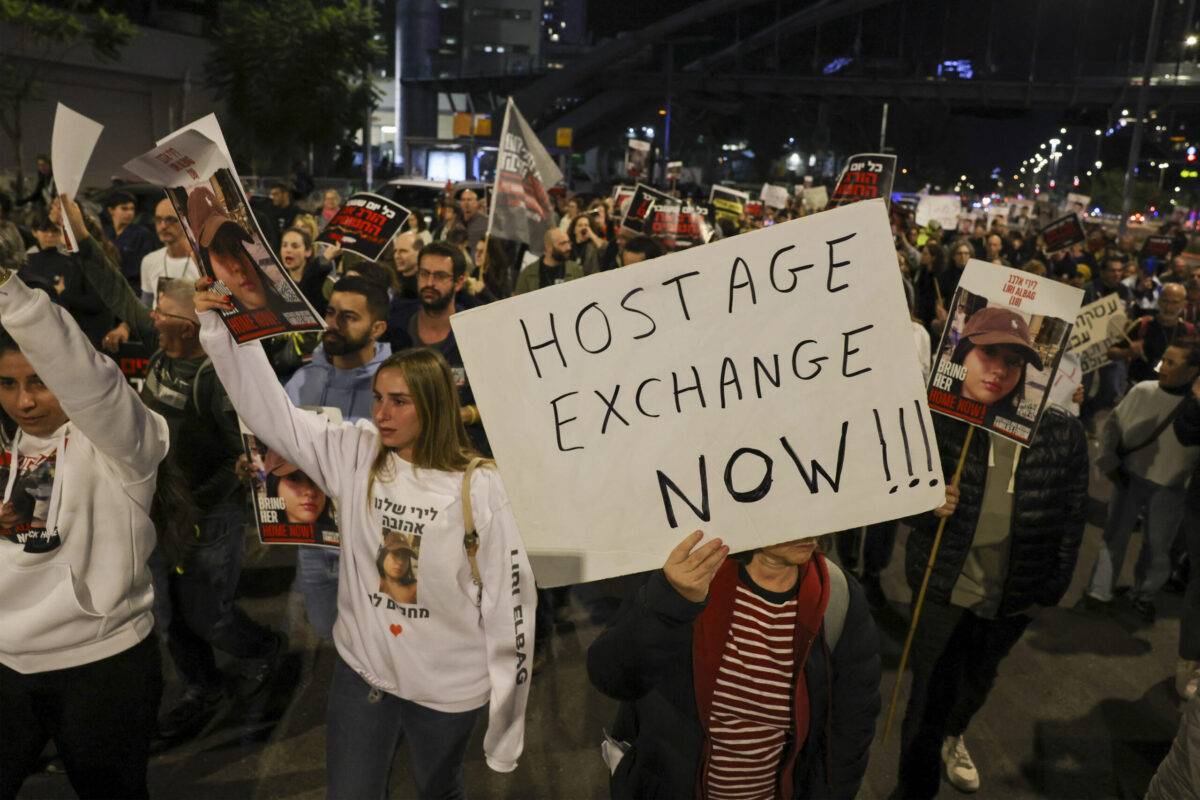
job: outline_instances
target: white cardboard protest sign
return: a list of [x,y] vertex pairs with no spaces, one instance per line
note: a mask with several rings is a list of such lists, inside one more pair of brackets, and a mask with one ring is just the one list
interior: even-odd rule
[[769,207],[780,209],[786,208],[788,203],[788,195],[786,187],[764,183],[760,191],[760,199]]
[[1119,295],[1113,293],[1097,300],[1079,309],[1069,343],[1069,349],[1079,357],[1083,374],[1090,373],[1110,363],[1109,348],[1123,341],[1128,323],[1124,305]]
[[919,197],[915,218],[917,225],[924,227],[931,221],[936,221],[946,230],[954,229],[957,225],[959,216],[962,210],[962,203],[959,195],[927,195]]
[[802,196],[802,202],[810,210],[815,212],[824,210],[828,204],[828,189],[823,185],[819,186],[812,186],[804,188]]
[[657,568],[686,533],[698,528],[723,539],[734,552],[923,512],[944,503],[942,473],[884,201],[873,199],[677,253],[641,265],[594,275],[453,315],[455,336],[540,585],[563,585]]
[[[102,125],[76,112],[59,102],[56,109],[51,141],[51,160],[55,185],[59,193],[68,195],[71,199],[75,199],[88,162],[103,129]],[[78,252],[76,237],[65,214],[62,214],[62,223],[70,252]]]

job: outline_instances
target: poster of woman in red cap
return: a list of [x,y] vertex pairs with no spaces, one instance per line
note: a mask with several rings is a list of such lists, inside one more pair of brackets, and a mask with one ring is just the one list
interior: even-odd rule
[[936,350],[929,386],[929,409],[969,422],[1026,446],[1031,442],[1043,412],[1082,297],[1082,291],[1041,276],[980,261],[969,261],[951,304],[950,321]]
[[221,315],[238,344],[284,333],[323,329],[323,322],[297,287],[262,234],[227,156],[217,144],[196,130],[185,130],[164,140],[158,147],[126,164],[126,168],[150,182],[163,186],[180,220],[181,225],[203,274],[216,280],[215,290],[233,297],[233,308]]
[[[256,436],[243,427],[242,436],[246,457],[244,473],[251,485],[251,505],[260,540],[264,544],[316,545],[335,548],[341,545],[334,502],[307,474],[259,441]],[[313,413],[332,412],[330,416],[337,422],[341,416],[337,409],[312,409]]]

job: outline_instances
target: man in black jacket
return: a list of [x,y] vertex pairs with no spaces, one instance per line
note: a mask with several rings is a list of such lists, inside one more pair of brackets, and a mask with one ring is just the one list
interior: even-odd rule
[[[979,789],[979,776],[962,737],[970,721],[985,702],[1000,663],[1024,633],[1035,608],[1056,606],[1068,587],[1075,568],[1084,526],[1089,468],[1086,438],[1079,420],[1052,409],[1046,412],[1028,449],[1020,449],[1008,439],[975,431],[959,483],[959,505],[947,523],[929,583],[911,654],[913,681],[902,729],[899,786],[893,796],[906,799],[931,798],[937,794],[943,765],[950,783],[967,792]],[[915,597],[924,576],[937,526],[934,514],[915,517],[906,552],[906,575]],[[964,423],[935,414],[934,424],[944,470],[954,470],[969,428]]]
[[[1188,558],[1191,565],[1181,618],[1179,652],[1180,663],[1176,672],[1176,690],[1185,699],[1190,699],[1200,686],[1200,463],[1196,464],[1191,476],[1186,503],[1186,509],[1181,532],[1185,535]],[[1191,392],[1173,423],[1175,435],[1182,445],[1189,446],[1200,446],[1200,377],[1192,383]]]
[[[880,668],[877,633],[861,587],[816,551],[814,539],[788,542],[730,559],[718,538],[700,546],[701,531],[686,537],[634,595],[626,600],[614,621],[588,650],[588,672],[593,685],[623,704],[612,736],[631,744],[613,773],[612,794],[618,798],[748,797],[747,788],[760,789],[754,797],[814,798],[855,796],[864,774],[879,707]],[[774,635],[769,646],[746,640],[767,631]],[[779,647],[779,632],[791,629],[791,647]]]

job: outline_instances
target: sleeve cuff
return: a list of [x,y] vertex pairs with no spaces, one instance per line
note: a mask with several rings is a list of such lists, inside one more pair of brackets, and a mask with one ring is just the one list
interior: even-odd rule
[[492,770],[499,773],[509,773],[514,771],[517,766],[517,762],[513,761],[512,762],[499,760],[485,754],[485,761],[488,767]]
[[682,596],[671,586],[661,569],[654,571],[645,586],[644,595],[646,607],[653,612],[683,623],[691,622],[703,611],[707,603],[707,599],[700,603],[693,603]]

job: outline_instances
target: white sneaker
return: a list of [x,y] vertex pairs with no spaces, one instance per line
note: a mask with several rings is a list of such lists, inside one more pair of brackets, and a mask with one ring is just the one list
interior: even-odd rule
[[959,790],[965,792],[975,792],[980,788],[980,782],[978,772],[965,745],[964,737],[947,736],[944,741],[941,751],[941,757],[944,764],[948,781]]

